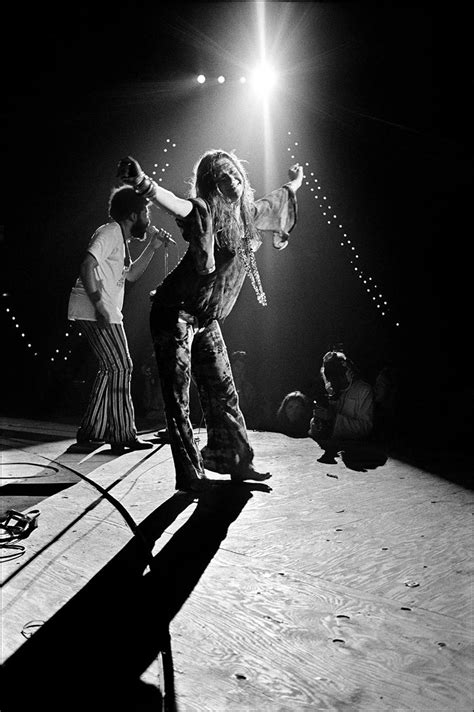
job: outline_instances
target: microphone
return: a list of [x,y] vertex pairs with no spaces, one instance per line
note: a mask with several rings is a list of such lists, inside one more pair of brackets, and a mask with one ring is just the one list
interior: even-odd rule
[[154,225],[150,225],[148,229],[147,228],[147,233],[151,239],[156,236],[166,248],[169,244],[177,245],[176,241],[171,237],[171,234],[162,228],[157,229]]

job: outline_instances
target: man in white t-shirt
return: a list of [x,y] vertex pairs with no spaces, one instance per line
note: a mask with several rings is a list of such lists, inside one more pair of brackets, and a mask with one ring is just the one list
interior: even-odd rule
[[[68,319],[79,323],[81,329],[85,334],[99,362],[99,369],[93,385],[86,411],[77,434],[77,443],[82,445],[104,441],[110,444],[113,452],[119,454],[125,451],[152,448],[152,443],[138,439],[131,393],[131,379],[133,366],[123,325],[122,309],[124,297],[125,280],[134,281],[141,276],[149,264],[154,253],[169,237],[165,231],[159,231],[150,226],[149,211],[149,201],[136,193],[131,187],[126,186],[112,190],[109,203],[109,214],[111,221],[99,227],[92,236],[80,268],[80,275],[70,293],[68,308]],[[131,261],[128,243],[131,239],[145,240],[148,236],[148,241],[143,251],[135,261]]]

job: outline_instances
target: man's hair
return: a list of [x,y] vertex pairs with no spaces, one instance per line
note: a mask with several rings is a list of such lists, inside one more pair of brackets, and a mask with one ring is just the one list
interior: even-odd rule
[[327,388],[328,384],[330,384],[334,396],[338,396],[341,390],[344,379],[348,371],[352,371],[353,377],[358,377],[358,370],[353,362],[348,358],[344,352],[334,350],[328,352],[324,355],[320,372]]
[[119,222],[125,220],[133,213],[139,213],[148,205],[149,201],[145,198],[136,193],[134,189],[130,186],[123,186],[118,188],[114,188],[111,193],[109,201],[109,215],[111,219]]
[[331,350],[324,355],[322,361],[322,366],[326,373],[331,372],[332,369],[336,370],[341,368],[345,370],[349,368],[354,371],[357,370],[355,365],[349,357],[341,350]]

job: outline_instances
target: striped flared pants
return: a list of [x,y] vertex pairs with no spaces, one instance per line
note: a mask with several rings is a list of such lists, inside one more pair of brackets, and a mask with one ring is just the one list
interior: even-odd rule
[[85,334],[99,364],[99,369],[95,378],[86,411],[82,419],[78,435],[82,440],[103,440],[113,444],[124,443],[134,440],[137,436],[133,403],[131,396],[131,379],[133,366],[123,325],[122,323],[108,325],[102,329],[98,327],[96,322],[80,320],[77,323]]

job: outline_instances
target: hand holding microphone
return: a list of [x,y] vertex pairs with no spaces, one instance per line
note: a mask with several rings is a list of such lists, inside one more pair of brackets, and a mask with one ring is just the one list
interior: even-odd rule
[[177,245],[176,241],[171,237],[171,234],[162,228],[157,229],[154,225],[150,225],[147,229],[147,233],[150,238],[150,241],[153,245],[155,250],[161,245],[167,248],[170,244]]

